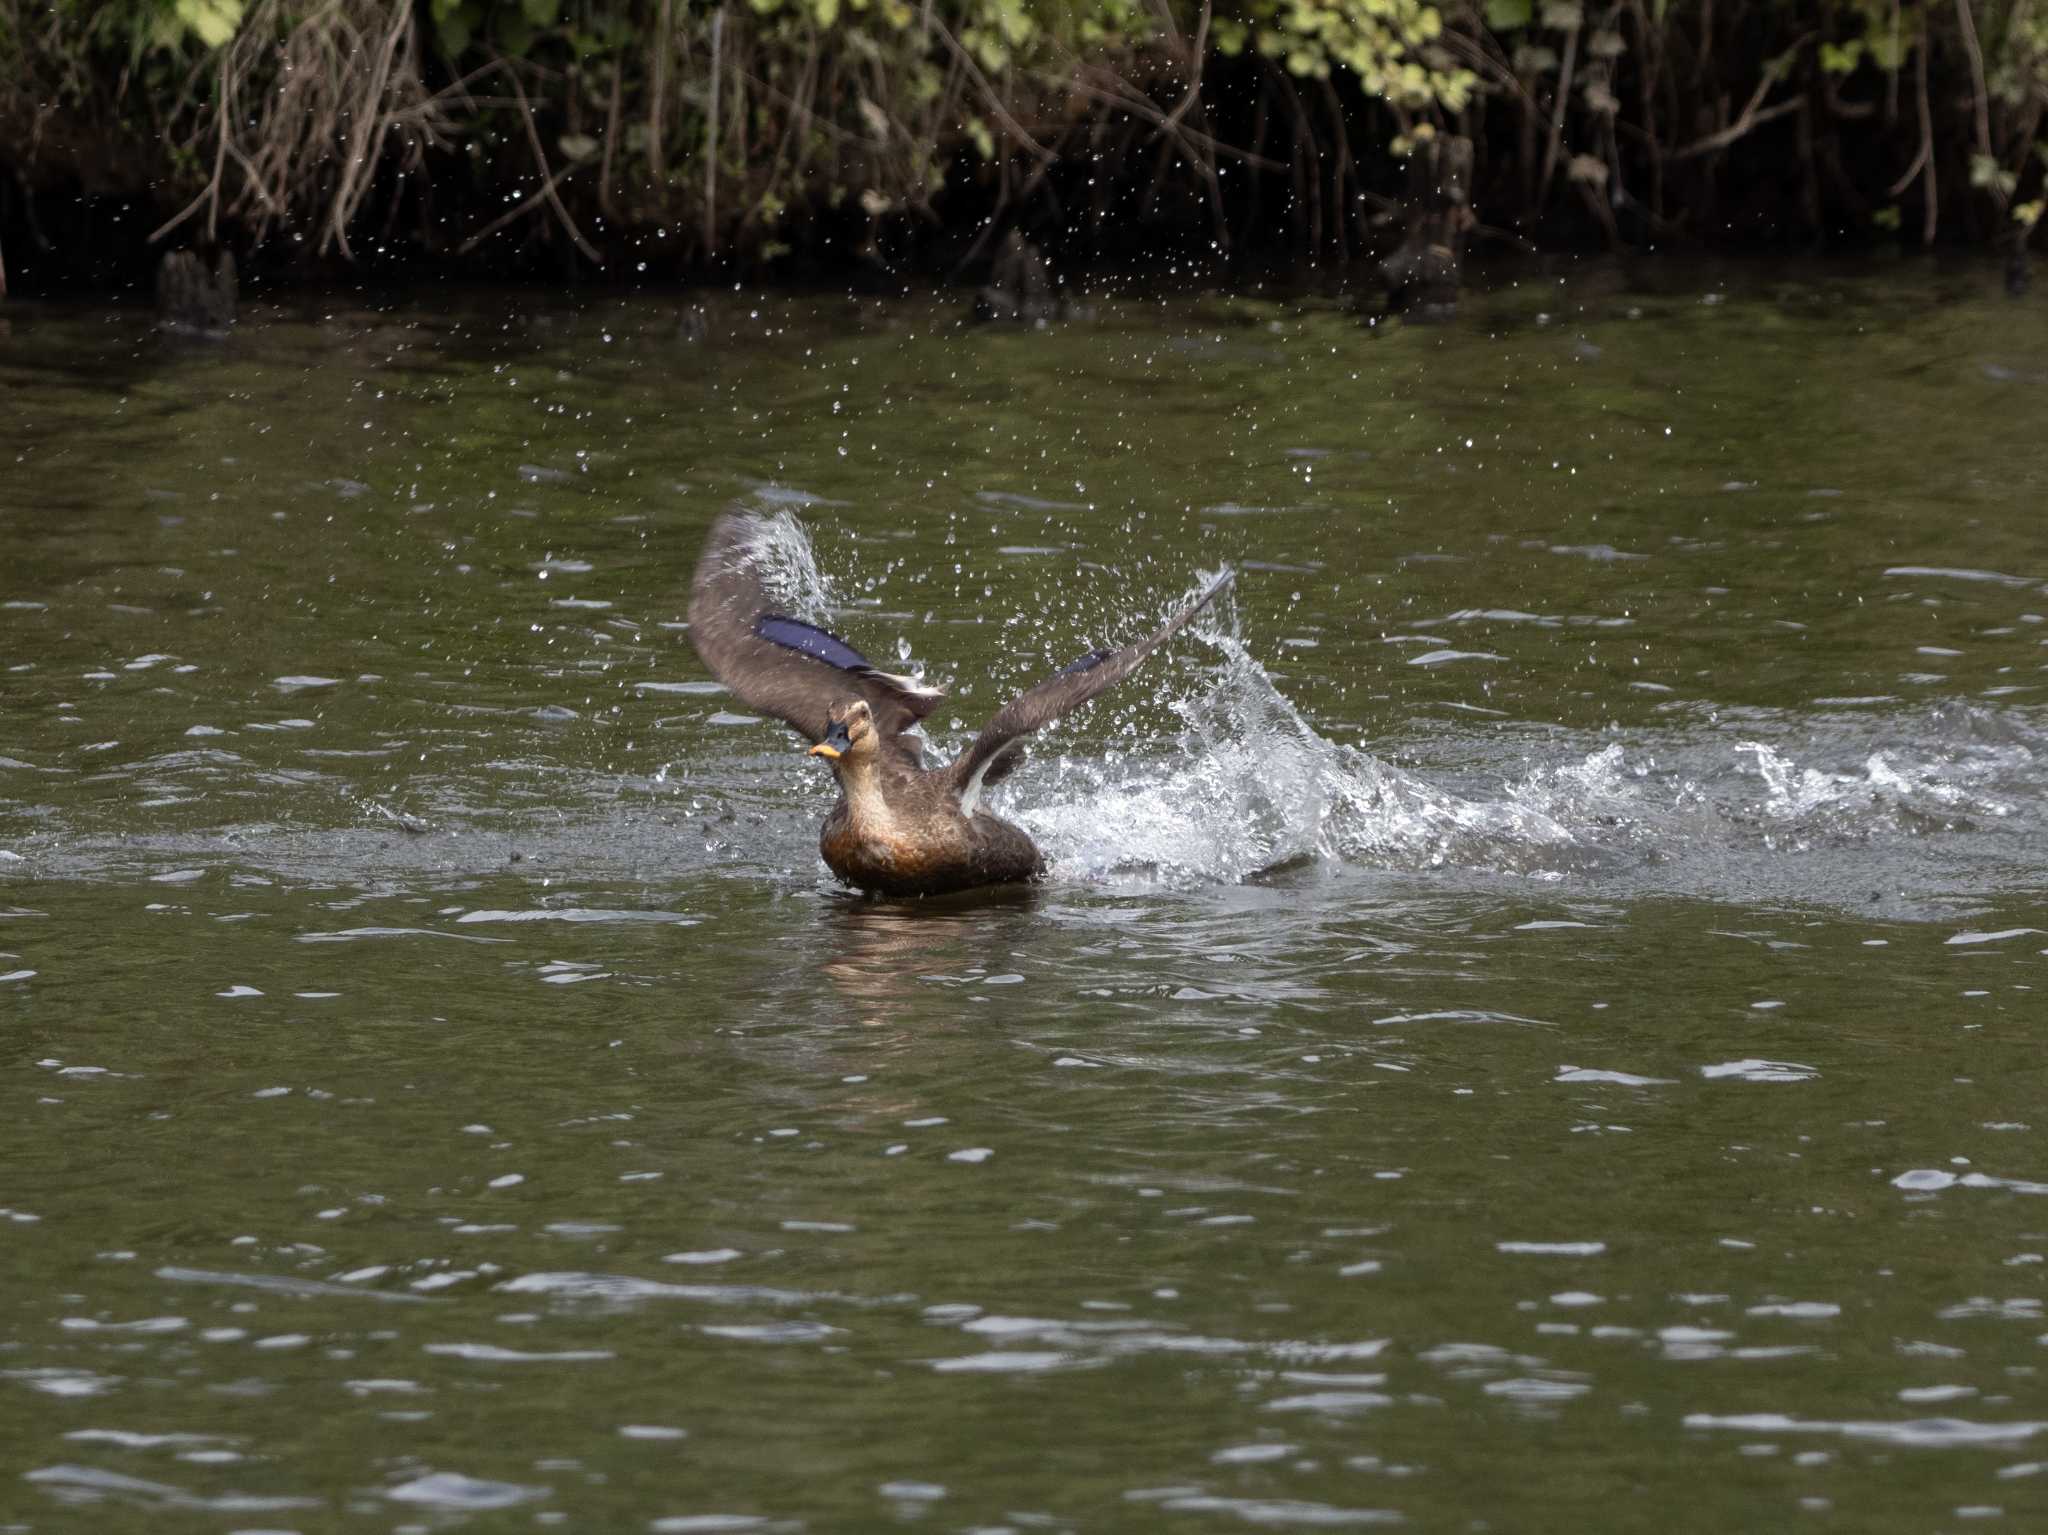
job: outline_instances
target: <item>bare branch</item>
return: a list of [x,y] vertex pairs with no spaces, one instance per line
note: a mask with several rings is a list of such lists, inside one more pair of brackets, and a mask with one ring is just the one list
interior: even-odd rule
[[1794,98],[1757,111],[1753,102],[1737,120],[1726,128],[1696,141],[1672,153],[1669,158],[1673,160],[1685,160],[1722,149],[1768,123],[1800,110],[1805,104],[1803,98]]
[[545,178],[541,193],[552,205],[563,227],[575,245],[595,266],[604,266],[604,258],[583,236],[556,191],[557,186],[574,168],[573,164],[558,175],[550,172],[544,146],[536,126],[531,106],[526,97],[516,72],[509,63],[502,60],[506,76],[510,79],[533,152]]

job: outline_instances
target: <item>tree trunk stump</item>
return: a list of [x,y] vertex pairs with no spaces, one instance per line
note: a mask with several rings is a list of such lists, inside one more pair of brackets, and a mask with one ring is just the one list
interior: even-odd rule
[[1455,313],[1466,240],[1474,221],[1469,196],[1473,156],[1471,140],[1460,136],[1437,136],[1417,145],[1408,162],[1405,236],[1400,246],[1381,263],[1381,274],[1389,289],[1390,308],[1420,319],[1448,319]]

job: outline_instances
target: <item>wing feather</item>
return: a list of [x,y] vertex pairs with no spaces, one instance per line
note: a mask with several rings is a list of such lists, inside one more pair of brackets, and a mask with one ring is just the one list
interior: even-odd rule
[[916,741],[901,736],[933,709],[944,691],[909,678],[880,671],[842,639],[818,627],[772,611],[759,568],[760,521],[742,514],[726,513],[714,523],[694,575],[689,613],[691,641],[710,672],[751,708],[781,720],[812,742],[820,741],[829,729],[828,709],[857,697],[866,700],[882,738],[916,765],[922,758]]
[[1197,598],[1180,609],[1154,633],[1119,649],[1094,650],[1006,704],[982,730],[968,749],[945,770],[950,787],[958,794],[978,796],[981,789],[1007,775],[1021,757],[1020,739],[1085,703],[1130,675],[1151,653],[1189,623],[1234,581],[1235,572],[1227,569]]

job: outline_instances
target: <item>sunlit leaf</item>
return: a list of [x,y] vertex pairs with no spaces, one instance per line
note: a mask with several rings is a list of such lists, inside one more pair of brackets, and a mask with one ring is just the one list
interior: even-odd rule
[[1596,187],[1604,186],[1608,180],[1609,168],[1605,161],[1593,155],[1579,154],[1571,157],[1566,168],[1569,179]]
[[209,49],[222,47],[233,37],[241,22],[246,8],[243,0],[176,0],[175,13],[178,20]]
[[1907,32],[1895,37],[1887,30],[1872,32],[1864,41],[1871,60],[1879,69],[1895,74],[1901,67],[1917,40],[1913,33]]
[[1830,73],[1844,75],[1853,72],[1860,62],[1865,51],[1865,45],[1862,39],[1852,39],[1840,45],[1823,41],[1820,46],[1819,54],[1823,69]]

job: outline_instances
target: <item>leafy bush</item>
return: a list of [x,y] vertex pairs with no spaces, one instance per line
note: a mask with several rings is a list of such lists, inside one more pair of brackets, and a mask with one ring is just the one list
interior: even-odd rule
[[[1143,189],[1148,210],[1168,169],[1197,191],[1220,245],[1233,229],[1259,238],[1266,184],[1284,186],[1283,220],[1310,254],[1363,240],[1416,142],[1455,131],[1478,141],[1481,208],[1493,219],[1652,237],[1782,221],[1806,227],[2029,229],[2040,215],[2048,19],[2016,0],[1258,0],[331,0],[0,0],[0,131],[26,184],[145,194],[162,206],[161,240],[197,232],[353,259],[401,243],[448,256],[504,241],[575,246],[592,262],[653,248],[664,264],[778,255],[821,213],[881,234],[930,221],[948,184],[977,186],[976,209],[997,211],[1055,197],[1061,173]],[[1737,165],[1771,169],[1784,189],[1766,200]]]

